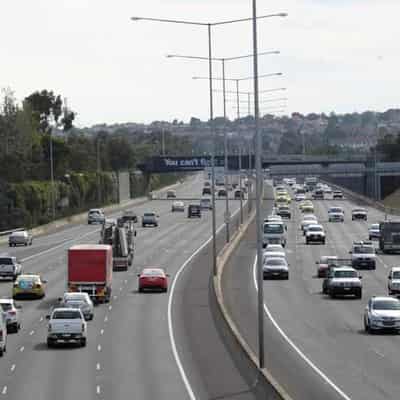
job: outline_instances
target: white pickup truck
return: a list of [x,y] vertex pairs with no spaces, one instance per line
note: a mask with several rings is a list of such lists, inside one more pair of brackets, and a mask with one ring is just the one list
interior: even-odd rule
[[80,309],[72,308],[55,308],[50,315],[45,318],[49,320],[48,324],[47,345],[51,347],[58,343],[65,343],[74,342],[79,344],[83,347],[85,347],[87,342],[87,324]]
[[10,279],[14,280],[18,277],[17,276],[21,274],[22,269],[21,264],[16,260],[18,259],[14,256],[4,255],[0,255],[0,278],[6,279]]

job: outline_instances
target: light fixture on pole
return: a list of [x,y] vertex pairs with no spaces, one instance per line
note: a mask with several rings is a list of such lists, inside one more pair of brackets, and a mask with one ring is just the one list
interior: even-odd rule
[[[210,23],[193,21],[159,18],[154,18],[134,16],[130,19],[136,22],[143,21],[178,24],[207,27],[208,39],[208,45],[209,81],[209,92],[210,114],[210,124],[211,130],[215,137],[214,121],[213,120],[213,88],[212,83],[213,79],[212,74],[212,43],[211,28],[215,26],[225,25],[240,22],[252,21],[254,17],[223,21]],[[214,188],[215,182],[215,138],[214,141],[211,158],[212,176],[212,184],[213,188],[212,193],[212,201],[213,205],[212,214],[212,226],[213,248],[213,272],[215,276],[217,273],[217,260],[216,237],[216,221],[215,198],[215,192]],[[273,14],[269,14],[256,17],[258,19],[274,17],[283,17],[287,15],[283,13],[277,13]]]

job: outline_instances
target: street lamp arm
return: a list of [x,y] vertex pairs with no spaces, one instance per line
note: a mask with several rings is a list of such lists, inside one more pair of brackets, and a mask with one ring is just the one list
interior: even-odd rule
[[[253,57],[255,55],[251,54],[246,55],[233,57],[229,57],[223,59],[226,61],[236,60]],[[258,56],[267,55],[271,55],[280,54],[280,51],[268,51],[259,53],[259,51]]]
[[[232,20],[218,22],[210,23],[210,25],[215,26],[228,24],[240,22],[246,22],[251,21],[254,19],[251,17],[247,18]],[[259,16],[257,16],[257,19],[261,19],[275,17],[285,17],[289,15],[286,13],[273,13],[275,14],[270,14]]]
[[[250,80],[255,79],[252,77],[247,77],[243,78],[236,78],[238,79],[232,78],[225,78],[226,81],[235,81],[233,82],[239,81]],[[259,79],[262,78],[277,76],[282,76],[283,74],[279,72],[280,73],[273,73],[261,75],[258,76]],[[209,80],[209,77],[201,77],[195,76],[191,78],[195,80],[205,79]],[[224,80],[223,78],[219,77],[213,77],[212,80],[216,80],[220,81]]]
[[132,21],[143,21],[162,22],[169,23],[184,24],[188,25],[207,26],[211,24],[201,22],[191,21],[180,20],[168,19],[159,18],[139,17],[136,16],[131,18]]

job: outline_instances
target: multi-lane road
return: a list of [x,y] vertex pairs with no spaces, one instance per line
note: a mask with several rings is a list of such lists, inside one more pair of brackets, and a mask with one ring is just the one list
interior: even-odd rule
[[[316,216],[325,229],[327,240],[325,245],[307,245],[299,228],[301,214],[296,204],[292,204],[293,216],[288,223],[288,244],[286,252],[290,266],[290,281],[264,281],[266,366],[293,399],[375,399],[400,399],[400,387],[397,380],[400,367],[400,355],[399,336],[395,334],[371,335],[364,333],[363,312],[369,298],[374,295],[387,295],[387,279],[390,266],[399,265],[400,259],[398,255],[378,255],[376,271],[362,271],[363,299],[338,298],[332,299],[321,293],[322,280],[316,277],[316,261],[323,255],[336,255],[342,258],[348,258],[353,240],[368,240],[367,225],[385,218],[379,211],[368,207],[368,222],[351,221],[351,211],[356,205],[348,200],[322,200],[314,202]],[[256,290],[254,275],[255,237],[253,225],[226,270],[223,281],[225,297],[230,311],[243,334],[255,351],[257,347]],[[341,205],[345,210],[345,223],[328,223],[327,210],[334,205]],[[272,210],[272,200],[265,202],[265,215]],[[272,198],[272,192],[270,187],[269,192]]]
[[[79,225],[68,227],[56,233],[35,238],[32,247],[11,249],[1,246],[0,251],[15,254],[22,260],[24,272],[40,273],[47,281],[46,297],[42,300],[19,301],[23,308],[23,329],[17,334],[9,334],[7,352],[0,361],[0,397],[18,400],[25,398],[57,400],[77,398],[84,399],[188,399],[192,393],[207,393],[208,389],[199,378],[194,384],[191,379],[197,368],[191,358],[198,350],[180,344],[188,340],[180,336],[182,320],[181,309],[188,313],[192,304],[182,304],[183,295],[187,297],[180,278],[184,275],[182,266],[211,237],[211,212],[204,212],[202,219],[187,219],[187,213],[171,213],[171,201],[156,200],[133,208],[140,217],[145,211],[156,211],[160,216],[160,226],[156,228],[138,228],[136,254],[133,267],[127,272],[115,272],[113,278],[113,291],[111,304],[96,306],[94,320],[88,323],[88,344],[86,348],[64,348],[48,349],[46,345],[47,326],[45,316],[66,289],[66,248],[77,243],[97,243],[99,239],[99,226]],[[137,273],[145,266],[162,266],[171,275],[169,293],[154,293],[138,294],[137,289]],[[200,176],[195,175],[177,189],[177,197],[200,197],[203,182]],[[6,297],[11,295],[12,282],[0,282],[0,296]],[[217,201],[217,228],[223,224],[224,201]],[[237,213],[239,201],[231,201],[232,211]],[[204,270],[209,272],[210,259],[206,257]]]

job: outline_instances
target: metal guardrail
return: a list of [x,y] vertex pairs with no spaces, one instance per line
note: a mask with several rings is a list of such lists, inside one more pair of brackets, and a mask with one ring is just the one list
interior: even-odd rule
[[6,231],[0,232],[0,237],[9,235],[10,234],[14,232],[21,231],[25,230],[27,228],[17,228],[15,229],[14,229]]

